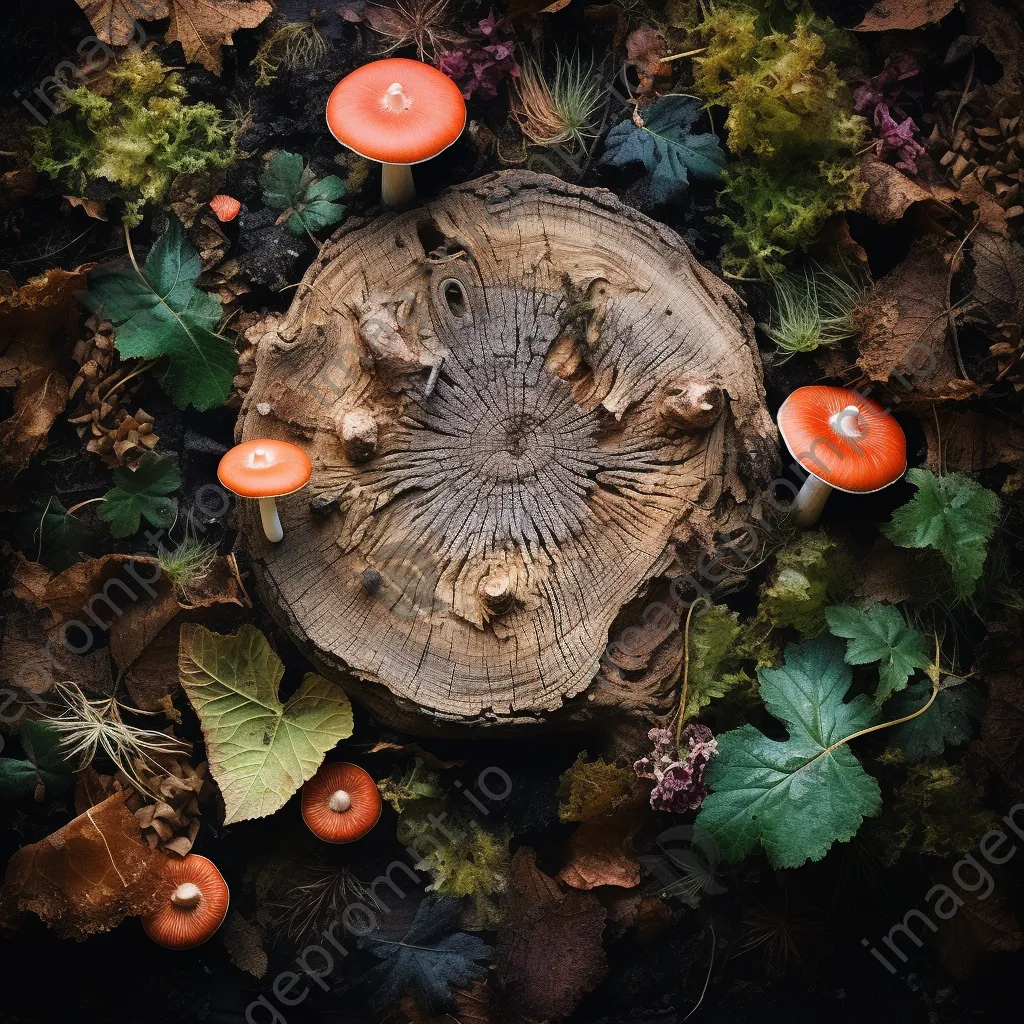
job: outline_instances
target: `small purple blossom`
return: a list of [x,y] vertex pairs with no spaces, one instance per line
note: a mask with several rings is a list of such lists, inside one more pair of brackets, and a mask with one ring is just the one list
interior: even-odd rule
[[651,754],[634,762],[634,770],[639,777],[656,781],[650,796],[651,809],[679,813],[698,809],[709,792],[704,780],[707,764],[718,752],[718,742],[707,727],[695,722],[682,728],[678,750],[672,730],[657,728],[650,730],[649,738],[654,746]]
[[875,110],[875,123],[881,133],[876,143],[876,154],[881,160],[892,154],[898,156],[894,167],[909,174],[918,174],[917,160],[926,153],[925,148],[913,138],[918,129],[914,121],[909,117],[899,123],[894,120],[885,104],[880,104]]
[[876,119],[876,109],[880,104],[891,105],[895,102],[903,90],[903,82],[919,74],[920,70],[914,57],[908,54],[900,54],[886,59],[883,70],[877,75],[866,80],[853,91],[853,101],[855,110],[873,121]]
[[486,99],[496,97],[499,83],[506,77],[519,77],[520,69],[515,60],[514,40],[499,37],[503,22],[495,17],[493,9],[486,18],[481,19],[476,27],[469,27],[470,38],[458,48],[438,54],[437,67],[460,85],[463,95],[467,100],[476,95]]

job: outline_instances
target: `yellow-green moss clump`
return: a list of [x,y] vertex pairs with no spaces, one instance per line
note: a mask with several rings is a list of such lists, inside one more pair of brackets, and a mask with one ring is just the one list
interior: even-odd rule
[[125,201],[124,222],[131,227],[139,223],[145,203],[164,199],[176,174],[226,167],[236,158],[219,110],[209,103],[185,104],[186,90],[176,73],[170,72],[160,60],[146,52],[125,55],[105,76],[104,96],[83,86],[63,93],[66,110],[43,127],[32,130],[34,167],[65,184],[71,191],[83,195],[94,180],[103,178],[117,185]]
[[694,87],[709,103],[727,107],[728,148],[737,157],[724,172],[723,202],[726,211],[721,222],[730,230],[723,255],[723,269],[734,276],[763,278],[783,272],[785,255],[812,242],[826,219],[838,211],[857,208],[864,191],[856,152],[866,136],[867,122],[853,112],[851,97],[829,56],[844,37],[833,25],[806,12],[794,16],[788,28],[776,30],[750,0],[735,0],[730,6],[712,7],[696,29],[707,49],[695,62]]

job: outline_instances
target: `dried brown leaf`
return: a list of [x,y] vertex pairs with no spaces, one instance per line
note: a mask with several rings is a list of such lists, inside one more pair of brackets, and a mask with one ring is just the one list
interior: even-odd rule
[[72,271],[49,270],[17,289],[7,273],[0,282],[0,388],[15,389],[12,415],[0,423],[0,482],[8,482],[24,468],[45,443],[49,429],[65,407],[69,391],[67,369],[71,346],[78,328],[79,310],[74,292],[85,289],[89,264]]
[[[934,938],[939,959],[954,978],[963,979],[973,974],[991,952],[1014,952],[1021,949],[1023,939],[1020,922],[1013,910],[1013,905],[1006,888],[1012,884],[1008,878],[996,875],[994,891],[987,892],[956,887],[954,893],[963,902],[951,918],[943,921]],[[944,878],[940,876],[934,881],[949,886],[949,872]]]
[[557,875],[559,880],[577,889],[589,890],[601,886],[636,887],[640,881],[640,864],[635,855],[634,842],[636,835],[649,817],[646,799],[640,806],[635,804],[619,809],[610,816],[597,821],[585,821],[579,825],[567,842],[567,861]]
[[452,1024],[453,1020],[463,1024],[493,1024],[496,1018],[491,1006],[491,992],[485,980],[477,980],[468,988],[453,988],[452,993],[456,1009],[451,1012],[438,1015],[429,1015],[421,1008],[412,994],[404,995],[399,1006],[410,1024]]
[[981,727],[981,750],[984,757],[1011,792],[1018,795],[1024,792],[1024,614],[1018,613],[1007,621],[993,623],[978,653],[978,667],[989,688],[988,698]]
[[991,231],[976,230],[971,238],[971,251],[974,263],[975,287],[974,296],[982,305],[988,319],[994,324],[1011,321],[1024,324],[1024,254],[1005,238]]
[[221,74],[223,63],[222,46],[232,44],[234,31],[258,27],[272,12],[272,6],[264,0],[245,2],[238,0],[172,0],[171,22],[167,34],[167,41],[181,41],[187,61],[200,63],[214,74]]
[[425,766],[434,771],[442,771],[465,764],[465,760],[443,760],[423,748],[416,742],[402,744],[382,741],[377,743],[371,748],[370,753],[389,753],[399,756],[417,757],[423,761]]
[[512,858],[508,915],[498,934],[495,957],[497,985],[503,996],[521,1017],[529,1021],[545,1021],[568,1016],[587,992],[592,991],[605,975],[607,966],[602,940],[606,912],[594,894],[573,890],[564,894],[556,882],[537,868],[535,851],[522,846]]
[[872,153],[864,159],[861,168],[861,178],[869,185],[859,210],[879,223],[886,224],[900,220],[913,203],[927,201],[948,202],[958,195],[953,189],[941,184],[929,185],[911,179],[892,166],[877,159]]
[[263,948],[259,932],[255,926],[236,910],[231,910],[219,933],[220,940],[225,947],[232,962],[236,967],[258,979],[263,978],[267,971],[269,963],[268,955]]
[[96,35],[101,41],[117,46],[124,46],[131,42],[134,37],[134,23],[138,20],[154,20],[167,17],[169,12],[168,0],[76,0],[90,21]]
[[54,834],[15,853],[8,864],[4,884],[0,892],[0,918],[10,921],[21,913],[32,912],[63,937],[80,940],[115,927],[123,918],[148,912],[159,902],[159,879],[164,860],[161,854],[152,850],[142,838],[137,821],[125,805],[124,794],[115,794],[76,818]]
[[[928,451],[927,466],[936,472],[956,471],[972,474],[1001,465],[1018,465],[1024,461],[1024,424],[1007,415],[998,418],[978,412],[952,412],[939,418],[939,430],[937,434],[934,414],[921,416],[921,424],[926,437]],[[943,451],[939,452],[940,437]]]
[[874,32],[916,29],[933,22],[937,22],[950,13],[956,4],[956,0],[906,0],[902,2],[895,0],[878,0],[866,14],[860,24],[854,27],[853,31]]
[[862,326],[857,364],[872,381],[886,382],[895,375],[909,391],[901,393],[904,403],[965,398],[984,390],[960,376],[951,336],[951,327],[947,298],[952,250],[935,236],[928,236],[913,243],[905,260],[877,282],[856,312]]

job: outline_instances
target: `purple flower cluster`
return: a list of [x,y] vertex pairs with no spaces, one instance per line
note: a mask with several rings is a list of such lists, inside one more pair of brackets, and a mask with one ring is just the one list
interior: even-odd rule
[[917,160],[926,153],[925,147],[918,143],[913,136],[918,130],[914,120],[908,117],[900,123],[894,120],[885,104],[881,104],[876,108],[874,122],[880,133],[875,146],[876,155],[882,160],[893,154],[897,157],[895,167],[909,174],[917,174],[919,170]]
[[697,723],[691,723],[682,730],[678,750],[672,730],[656,728],[649,731],[649,738],[654,746],[651,754],[634,762],[634,770],[639,777],[653,780],[656,784],[650,794],[650,806],[655,810],[679,813],[698,809],[709,792],[704,780],[707,764],[718,752],[717,741],[707,727]]
[[439,54],[437,64],[441,71],[460,85],[464,96],[467,100],[476,95],[486,99],[496,97],[498,84],[508,76],[519,77],[520,69],[515,59],[513,39],[501,37],[502,21],[496,18],[492,9],[487,17],[480,20],[477,27],[468,29],[470,36],[465,43],[456,49],[445,51]]
[[918,160],[927,150],[913,137],[919,129],[911,117],[898,122],[889,110],[903,91],[905,82],[918,74],[920,70],[914,58],[908,54],[900,54],[887,59],[881,73],[864,81],[853,93],[854,108],[859,113],[868,117],[879,131],[875,146],[876,155],[881,159],[896,155],[895,167],[909,174],[918,174]]

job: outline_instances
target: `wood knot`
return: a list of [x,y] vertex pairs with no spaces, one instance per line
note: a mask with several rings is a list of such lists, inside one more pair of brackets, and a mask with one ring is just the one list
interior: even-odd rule
[[338,432],[347,456],[354,463],[364,463],[376,454],[379,438],[379,430],[375,417],[366,409],[356,409],[345,412],[339,416]]
[[659,420],[666,429],[686,433],[695,433],[707,430],[718,420],[724,410],[725,396],[723,388],[706,381],[684,380],[668,385],[658,399],[656,405]]
[[479,585],[478,592],[481,604],[485,612],[485,618],[488,619],[508,613],[516,603],[516,596],[513,581],[507,572],[499,571],[483,579]]

